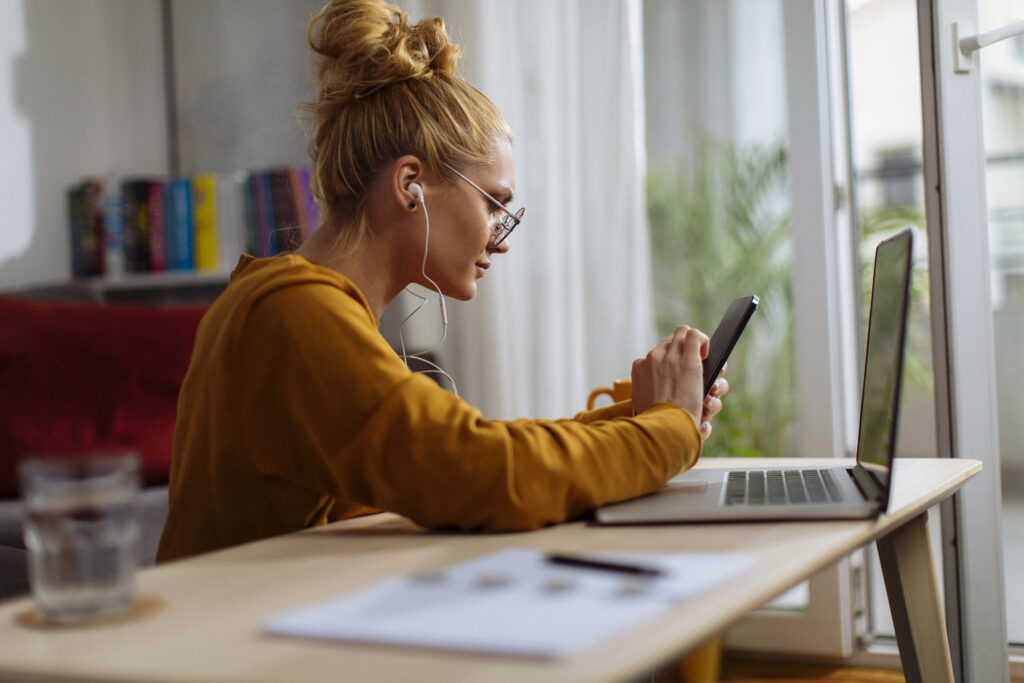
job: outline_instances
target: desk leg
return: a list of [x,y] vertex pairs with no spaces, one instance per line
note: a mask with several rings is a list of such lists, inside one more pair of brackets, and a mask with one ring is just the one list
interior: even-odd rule
[[923,513],[876,542],[895,629],[904,675],[908,683],[947,681],[952,683],[954,679],[945,621],[927,523],[928,513]]

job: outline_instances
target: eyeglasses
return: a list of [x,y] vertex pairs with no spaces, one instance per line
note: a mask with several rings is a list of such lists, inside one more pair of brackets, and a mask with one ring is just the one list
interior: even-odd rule
[[496,247],[502,243],[508,236],[519,224],[525,212],[525,207],[519,209],[514,213],[510,211],[501,203],[481,188],[475,183],[450,165],[445,164],[446,167],[461,178],[487,198],[493,205],[503,211],[505,215],[501,219],[499,224],[495,229],[492,235],[491,242],[491,247]]

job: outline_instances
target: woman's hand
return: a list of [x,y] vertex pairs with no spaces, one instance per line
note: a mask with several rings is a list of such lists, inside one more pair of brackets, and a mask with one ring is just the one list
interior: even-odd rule
[[[687,411],[704,436],[711,433],[709,421],[721,408],[721,401],[717,398],[722,392],[702,402],[703,374],[702,359],[707,356],[709,341],[708,336],[697,329],[682,325],[643,358],[635,360],[632,367],[632,394],[634,411],[640,413],[656,402],[669,402],[678,405]],[[707,429],[701,426],[707,422]]]
[[701,421],[699,425],[699,431],[702,439],[707,439],[710,435],[712,430],[711,419],[721,411],[723,405],[721,399],[729,390],[729,383],[725,378],[720,376],[714,383],[708,396],[704,399],[702,411]]
[[722,409],[721,397],[729,391],[729,383],[722,375],[716,379],[708,396],[701,401],[703,389],[703,360],[708,352],[709,338],[697,329],[683,325],[678,327],[670,336],[649,352],[645,358],[634,361],[632,369],[632,393],[634,410],[638,414],[657,402],[670,402],[681,406],[688,412],[697,426],[702,439],[707,439],[712,431],[711,421]]

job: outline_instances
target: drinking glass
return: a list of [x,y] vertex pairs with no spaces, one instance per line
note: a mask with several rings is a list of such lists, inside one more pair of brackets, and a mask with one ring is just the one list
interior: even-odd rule
[[126,609],[132,604],[141,532],[139,503],[140,463],[136,454],[104,454],[77,458],[50,457],[27,459],[18,466],[25,510],[24,538],[28,553],[30,585],[36,607],[43,617],[54,622],[70,623],[107,615]]

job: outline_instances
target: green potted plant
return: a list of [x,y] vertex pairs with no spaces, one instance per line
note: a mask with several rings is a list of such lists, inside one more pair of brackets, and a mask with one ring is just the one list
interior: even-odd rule
[[675,168],[653,170],[648,177],[648,208],[654,280],[656,318],[659,334],[668,335],[679,322],[694,324],[710,334],[731,300],[740,295],[757,294],[762,300],[758,311],[730,359],[726,375],[732,388],[726,409],[716,418],[714,436],[705,446],[705,455],[781,456],[794,454],[793,427],[795,412],[790,226],[786,200],[787,158],[783,145],[751,145],[740,148],[701,134],[696,139],[691,172]]

